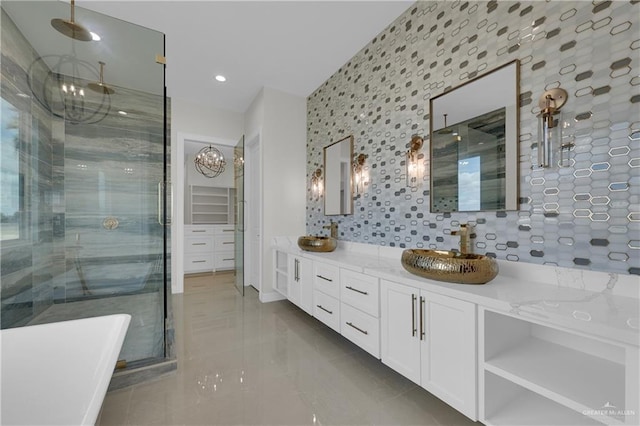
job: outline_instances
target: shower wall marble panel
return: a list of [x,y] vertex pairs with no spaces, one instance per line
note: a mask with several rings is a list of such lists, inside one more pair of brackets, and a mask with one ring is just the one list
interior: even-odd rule
[[[308,97],[307,183],[315,169],[323,164],[323,147],[352,133],[355,138],[355,152],[368,154],[366,168],[370,179],[364,193],[356,197],[354,215],[325,217],[323,213],[323,199],[314,197],[308,184],[307,233],[320,234],[330,219],[338,220],[341,240],[389,246],[457,249],[458,241],[450,232],[466,221],[475,226],[474,250],[500,259],[640,275],[640,13],[639,1],[494,1],[485,2],[449,1],[418,1]],[[429,212],[429,172],[419,188],[406,188],[404,159],[412,134],[425,136],[425,168],[429,170],[428,142],[430,98],[514,59],[520,59],[520,109],[519,168],[520,200],[519,211],[433,214]],[[568,91],[569,99],[563,110],[575,140],[570,167],[532,170],[533,146],[537,137],[537,100],[546,89],[560,86]]]
[[[48,113],[28,96],[29,90],[27,71],[38,55],[16,27],[3,9],[1,15],[1,57],[2,99],[12,105],[19,114],[18,148],[20,152],[19,169],[22,193],[20,234],[18,239],[7,239],[0,241],[1,323],[2,328],[24,325],[32,318],[53,304],[53,282],[56,276],[64,275],[64,267],[54,261],[64,247],[56,246],[53,235],[53,174],[54,154],[51,148],[53,121]],[[12,161],[10,156],[2,159],[2,170],[8,170],[6,161]],[[3,151],[13,141],[3,140]]]
[[[96,295],[102,292],[117,293],[140,290],[159,274],[159,281],[152,285],[161,285],[161,271],[156,270],[162,262],[163,250],[163,229],[158,219],[159,186],[163,179],[164,143],[163,97],[116,86],[116,95],[112,96],[111,113],[98,124],[67,124],[65,129],[64,192],[64,229],[66,245],[67,275],[64,288],[56,288],[56,299],[80,297],[84,294]],[[105,221],[115,218],[117,225],[112,230]],[[127,116],[117,114],[118,110],[127,110]],[[83,281],[93,289],[82,289]]]

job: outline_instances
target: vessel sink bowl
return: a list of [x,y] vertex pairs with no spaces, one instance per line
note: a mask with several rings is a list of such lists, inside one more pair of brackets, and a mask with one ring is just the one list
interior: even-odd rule
[[484,255],[449,251],[418,249],[407,249],[402,252],[401,264],[410,273],[426,278],[445,282],[465,284],[484,284],[495,278],[498,273],[498,266],[496,260]]
[[298,238],[298,246],[303,250],[313,252],[331,252],[335,250],[337,246],[337,239],[331,237],[317,236],[302,236]]

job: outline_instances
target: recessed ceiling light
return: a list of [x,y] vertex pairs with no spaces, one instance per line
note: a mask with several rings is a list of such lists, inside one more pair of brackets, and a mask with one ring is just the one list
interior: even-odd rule
[[227,78],[222,75],[216,75],[215,78],[218,82],[225,82]]
[[90,32],[91,36],[93,41],[100,41],[101,39],[101,38],[98,34],[94,32]]
[[121,115],[126,116],[128,113],[126,111],[120,110],[117,112]]

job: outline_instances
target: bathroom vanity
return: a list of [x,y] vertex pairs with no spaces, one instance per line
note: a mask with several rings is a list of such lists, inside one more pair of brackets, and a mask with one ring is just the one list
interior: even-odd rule
[[273,241],[274,287],[283,296],[393,369],[416,383],[471,419],[490,425],[546,424],[563,425],[597,425],[606,424],[637,425],[639,421],[639,288],[637,277],[504,261],[499,261],[500,274],[486,285],[468,285],[439,282],[415,276],[405,271],[400,262],[402,249],[340,241],[335,252],[323,253],[302,252],[295,243],[296,239],[283,237]]

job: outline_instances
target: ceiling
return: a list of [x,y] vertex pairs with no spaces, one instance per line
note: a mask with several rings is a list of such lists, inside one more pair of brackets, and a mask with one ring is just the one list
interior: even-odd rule
[[[414,2],[401,0],[389,1],[132,1],[78,0],[77,5],[76,20],[81,23],[82,7],[162,32],[166,35],[166,83],[169,97],[244,113],[263,86],[305,97],[309,95]],[[111,46],[102,53],[102,61],[107,54],[115,55],[105,67],[105,80],[122,84],[118,71],[131,69],[132,64],[120,63]],[[127,31],[111,35],[114,43],[120,51],[131,48],[138,40],[127,36]],[[41,27],[49,31],[46,36],[40,36],[43,43],[51,43],[50,25],[43,20]],[[224,74],[228,80],[221,84],[214,80],[215,74]],[[106,35],[100,43],[108,43],[110,35]],[[32,14],[29,22],[35,22]]]

